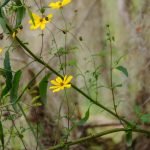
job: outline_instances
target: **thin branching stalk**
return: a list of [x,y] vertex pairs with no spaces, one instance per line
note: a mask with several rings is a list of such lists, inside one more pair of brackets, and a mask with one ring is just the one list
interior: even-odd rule
[[116,112],[116,116],[118,116],[118,119],[123,126],[124,126],[124,125],[118,114],[117,109],[117,108],[115,100],[115,96],[113,84],[113,69],[112,71],[113,67],[113,52],[112,43],[112,39],[109,27],[109,24],[107,27],[108,31],[107,35],[108,33],[108,38],[110,50],[110,88],[112,96],[113,103],[115,114]]
[[[22,48],[24,48],[24,50],[30,54],[34,60],[38,62],[43,65],[51,71],[56,75],[62,78],[64,77],[60,74],[49,65],[45,62],[42,60],[37,56],[33,53],[32,52],[20,39],[16,36],[16,38],[15,38],[18,43],[19,43]],[[97,102],[93,99],[90,97],[85,93],[73,84],[71,84],[73,88],[77,91],[82,95],[85,97],[91,102],[101,108],[108,112],[112,115],[117,118],[120,117],[118,118],[127,124],[130,124],[130,122],[129,122],[125,119],[122,117],[117,116],[116,113],[115,113],[103,105]],[[7,27],[10,32],[12,31],[10,27],[7,25]]]
[[[109,130],[102,132],[94,134],[92,134],[88,136],[81,138],[78,139],[73,141],[68,141],[67,143],[63,143],[52,147],[46,150],[58,150],[63,148],[70,147],[70,146],[82,143],[87,142],[96,138],[103,137],[101,136],[107,135],[113,133],[120,132],[124,132],[131,131],[131,129],[120,128],[116,128],[116,129]],[[135,132],[142,133],[150,135],[150,132],[145,130],[137,129],[133,129],[132,132]]]

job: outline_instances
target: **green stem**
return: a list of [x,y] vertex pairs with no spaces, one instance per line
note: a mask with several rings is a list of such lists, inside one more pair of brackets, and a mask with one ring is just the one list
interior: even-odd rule
[[35,139],[39,144],[39,146],[40,150],[42,150],[42,148],[41,144],[37,141],[37,137],[35,132],[31,124],[28,120],[26,115],[22,107],[18,101],[17,105],[18,103],[18,106],[22,113],[28,125],[32,132]]
[[[16,38],[15,38],[18,43],[19,43],[21,47],[25,49],[25,51],[26,51],[38,62],[43,65],[51,71],[56,75],[62,78],[64,77],[60,74],[45,62],[35,55],[32,52],[20,39],[16,36]],[[85,93],[77,87],[75,85],[71,84],[73,88],[77,91],[82,95],[85,97],[91,102],[99,107],[101,107],[103,109],[108,112],[115,117],[118,118],[118,117],[115,113],[106,107],[101,104],[97,102],[93,99],[90,97]],[[119,117],[119,119],[126,123],[126,124],[130,124],[130,122],[128,122],[128,121],[121,117]],[[8,29],[11,33],[11,30],[9,26],[7,26]]]
[[[57,145],[50,148],[47,150],[55,150],[60,149],[74,145],[86,142],[102,136],[113,133],[117,132],[121,132],[124,131],[126,132],[132,129],[118,128],[117,128],[115,129],[109,130],[102,132],[94,134],[81,138],[77,139],[78,140],[71,141]],[[137,132],[146,134],[150,135],[150,132],[148,131],[143,130],[139,129],[133,129],[132,132]]]

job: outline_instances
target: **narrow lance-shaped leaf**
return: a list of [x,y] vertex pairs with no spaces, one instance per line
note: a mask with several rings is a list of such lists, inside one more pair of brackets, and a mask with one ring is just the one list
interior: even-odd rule
[[128,147],[131,147],[132,145],[132,130],[128,130],[130,131],[126,131],[126,143]]
[[10,60],[9,55],[9,51],[6,51],[5,55],[4,64],[4,69],[9,71],[5,72],[5,76],[4,74],[6,81],[6,85],[4,89],[2,91],[1,98],[7,94],[10,90],[12,86],[12,79],[13,77],[11,69]]
[[78,126],[85,124],[89,118],[90,113],[90,109],[91,105],[86,112],[84,117],[78,122],[77,121],[77,125],[80,125]]
[[32,21],[33,25],[35,25],[34,19],[31,11],[28,6],[27,9],[29,16]]
[[39,84],[39,90],[41,102],[45,105],[46,103],[47,89],[48,84],[48,80],[50,76],[50,74],[47,74],[41,81]]
[[4,19],[0,16],[0,24],[4,32],[7,30],[6,25],[6,23]]
[[16,109],[16,105],[15,101],[17,100],[18,96],[19,82],[20,82],[21,74],[22,74],[21,70],[20,70],[16,72],[13,79],[11,92],[10,93],[10,99],[11,103],[15,103],[12,105],[15,110],[18,110]]
[[126,68],[122,66],[119,66],[115,68],[120,71],[124,74],[124,75],[128,77],[128,72]]
[[2,149],[4,150],[4,136],[2,123],[0,120],[0,138],[2,146]]
[[0,68],[0,75],[1,75],[5,76],[6,72],[11,72],[2,68]]
[[26,10],[24,6],[20,6],[22,7],[18,7],[17,10],[16,24],[16,26],[17,28],[20,24],[21,26],[21,23],[25,15],[25,12]]

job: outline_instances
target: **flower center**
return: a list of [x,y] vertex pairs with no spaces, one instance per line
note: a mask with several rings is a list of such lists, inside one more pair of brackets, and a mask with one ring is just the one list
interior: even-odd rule
[[44,18],[46,19],[44,20],[49,21],[49,18],[47,17]]
[[43,18],[42,19],[41,17],[40,22],[43,22]]
[[63,86],[65,84],[62,82],[61,81],[60,86]]
[[61,7],[62,6],[62,2],[59,2],[59,6]]

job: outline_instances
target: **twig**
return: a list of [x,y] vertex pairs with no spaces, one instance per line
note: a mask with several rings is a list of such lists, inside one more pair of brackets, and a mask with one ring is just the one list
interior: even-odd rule
[[117,128],[115,129],[109,130],[102,132],[94,134],[81,138],[77,139],[78,140],[71,141],[57,145],[52,147],[46,150],[57,150],[61,148],[61,149],[67,147],[69,147],[73,145],[79,144],[85,142],[87,142],[96,138],[109,134],[119,132],[125,131],[124,132],[130,131],[142,133],[149,134],[150,136],[150,132],[148,131],[137,129],[132,129],[134,130],[122,128]]

